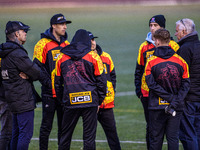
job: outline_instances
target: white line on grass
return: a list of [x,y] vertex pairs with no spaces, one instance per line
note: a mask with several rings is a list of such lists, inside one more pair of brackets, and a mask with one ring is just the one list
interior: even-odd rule
[[135,95],[137,94],[133,91],[128,91],[126,92],[122,92],[116,93],[116,97],[126,96]]
[[[147,142],[137,141],[120,141],[120,143],[136,143],[139,144],[137,143],[141,144],[145,144]],[[96,142],[101,143],[107,143],[107,140],[95,140]],[[83,140],[75,139],[71,141],[79,142],[83,142]],[[30,140],[39,141],[39,138],[33,138]],[[56,139],[49,139],[49,141],[59,141]]]
[[[138,141],[120,141],[120,143],[124,143],[137,144],[146,144],[146,142]],[[107,143],[107,140],[94,140],[98,143]],[[78,142],[83,142],[83,140],[75,139],[71,141]],[[30,140],[39,141],[39,138],[33,138]],[[57,139],[49,139],[49,141],[57,141]],[[165,141],[164,144],[167,144]]]

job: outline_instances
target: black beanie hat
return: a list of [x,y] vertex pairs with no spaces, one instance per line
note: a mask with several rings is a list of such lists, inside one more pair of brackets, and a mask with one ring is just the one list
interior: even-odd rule
[[165,24],[166,20],[164,16],[162,15],[156,15],[152,17],[149,21],[149,26],[151,22],[152,23],[156,23],[160,25],[160,27],[161,27],[165,28]]

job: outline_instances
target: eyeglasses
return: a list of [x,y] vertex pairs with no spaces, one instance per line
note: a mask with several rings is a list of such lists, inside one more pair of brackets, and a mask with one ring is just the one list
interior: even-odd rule
[[182,19],[180,21],[183,25],[184,26],[186,31],[187,31],[187,29]]

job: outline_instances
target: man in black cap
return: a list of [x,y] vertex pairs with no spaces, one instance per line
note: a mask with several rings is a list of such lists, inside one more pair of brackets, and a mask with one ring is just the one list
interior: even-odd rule
[[57,100],[56,95],[54,91],[53,92],[51,87],[55,85],[51,83],[54,76],[53,70],[55,69],[55,63],[59,54],[60,54],[60,49],[70,44],[67,40],[68,36],[66,32],[67,26],[67,24],[69,24],[72,22],[67,20],[63,14],[56,14],[51,18],[50,23],[50,28],[45,31],[45,32],[41,34],[41,38],[35,46],[34,50],[33,61],[38,64],[42,71],[42,76],[40,82],[42,85],[42,115],[43,113],[41,127],[40,129],[39,144],[41,150],[47,150],[48,148],[48,141],[50,133],[52,129],[52,127],[55,111],[57,111],[58,136],[58,144],[59,144],[61,133],[61,126],[63,114],[62,109],[61,103]]
[[[165,24],[166,20],[164,16],[162,15],[154,15],[149,21],[149,25],[150,31],[147,35],[145,42],[143,42],[140,46],[139,50],[138,55],[136,66],[135,74],[135,78],[136,94],[141,101],[144,109],[145,119],[147,124],[146,125],[146,133],[147,149],[149,149],[149,124],[148,126],[149,121],[148,102],[149,90],[147,85],[145,81],[144,70],[147,59],[151,57],[153,55],[155,46],[155,42],[153,37],[154,34],[158,29],[165,28]],[[169,46],[176,51],[180,48],[179,47],[177,43],[175,41],[171,40],[169,43]]]
[[121,150],[121,148],[117,132],[115,119],[113,110],[114,106],[114,102],[116,85],[116,76],[114,64],[112,60],[110,55],[106,52],[104,52],[98,44],[96,44],[95,38],[99,38],[95,36],[90,32],[88,32],[91,40],[91,50],[96,52],[100,57],[103,63],[107,81],[107,89],[106,96],[103,101],[100,107],[98,114],[98,120],[102,126],[106,135],[109,146],[111,150]]
[[9,21],[6,26],[6,31],[5,29],[6,37],[6,43],[1,43],[0,48],[1,68],[2,82],[5,92],[5,97],[8,104],[13,114],[13,125],[12,132],[11,149],[24,150],[28,150],[29,144],[33,134],[34,121],[34,117],[35,101],[33,91],[33,81],[38,80],[40,76],[40,71],[39,67],[30,60],[27,52],[22,45],[26,42],[26,35],[30,27],[18,21]]

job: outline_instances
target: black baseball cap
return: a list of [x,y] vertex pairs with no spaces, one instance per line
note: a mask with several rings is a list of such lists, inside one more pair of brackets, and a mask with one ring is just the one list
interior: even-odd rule
[[90,39],[98,38],[98,37],[93,35],[89,30],[88,32]]
[[30,31],[30,27],[27,25],[26,25],[23,23],[19,21],[8,21],[6,25],[5,33],[8,34],[12,33],[19,30],[25,30],[23,31],[28,32],[29,29]]
[[51,27],[53,24],[59,24],[67,22],[66,23],[66,24],[70,24],[71,22],[72,21],[67,21],[64,15],[62,14],[56,14],[51,18],[50,23]]

